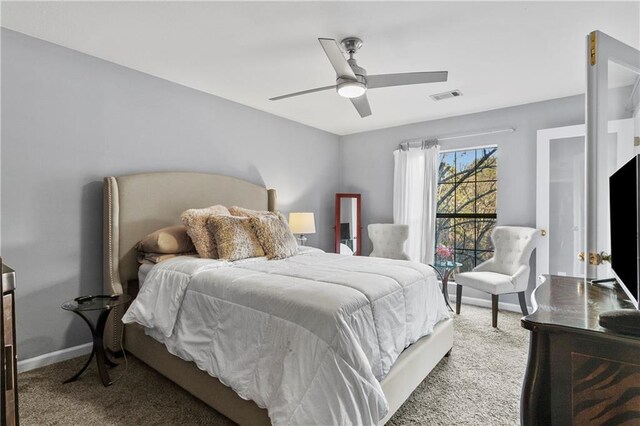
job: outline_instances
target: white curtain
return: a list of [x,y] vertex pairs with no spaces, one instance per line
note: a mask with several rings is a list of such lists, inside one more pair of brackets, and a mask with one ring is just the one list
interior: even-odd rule
[[439,147],[438,143],[428,142],[417,148],[401,149],[394,151],[394,181],[393,204],[394,224],[409,224],[409,237],[405,246],[405,251],[412,260],[424,263],[432,263],[434,259],[436,215],[439,157]]

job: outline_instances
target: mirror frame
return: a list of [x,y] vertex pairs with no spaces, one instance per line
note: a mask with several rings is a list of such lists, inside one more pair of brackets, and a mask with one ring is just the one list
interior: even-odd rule
[[341,199],[356,198],[356,226],[357,232],[355,256],[361,256],[362,234],[361,211],[361,194],[357,193],[336,193],[335,200],[335,212],[334,235],[334,253],[340,253],[340,229]]

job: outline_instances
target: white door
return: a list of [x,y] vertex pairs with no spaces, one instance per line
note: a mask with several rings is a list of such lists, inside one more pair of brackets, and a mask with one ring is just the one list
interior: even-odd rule
[[[597,30],[587,36],[587,148],[586,152],[587,168],[587,198],[586,221],[587,226],[585,252],[589,254],[585,258],[588,277],[603,278],[611,277],[610,265],[603,261],[610,252],[609,194],[608,187],[610,174],[624,164],[636,153],[640,152],[640,51],[629,46]],[[612,136],[610,129],[620,122],[624,123]]]
[[[586,244],[586,160],[585,156],[586,144],[586,125],[577,125],[539,130],[537,134],[537,199],[536,226],[544,231],[546,237],[541,239],[536,252],[536,267],[538,276],[545,274],[586,278],[586,262],[579,260]],[[598,164],[600,176],[608,176],[633,155],[634,147],[633,129],[635,123],[630,119],[610,121],[608,136],[612,150],[602,153],[602,157]],[[598,216],[599,228],[603,233],[600,237],[603,252],[610,253],[608,230],[608,203]],[[598,277],[611,277],[610,266],[606,263],[598,267]],[[599,199],[608,199],[608,185],[598,185]]]

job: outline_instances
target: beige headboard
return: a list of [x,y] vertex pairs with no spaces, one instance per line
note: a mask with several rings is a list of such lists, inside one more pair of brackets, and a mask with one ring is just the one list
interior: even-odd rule
[[[251,209],[276,211],[276,190],[271,190],[237,178],[214,174],[179,172],[158,172],[104,178],[104,193],[103,233],[104,242],[103,259],[103,271],[104,291],[108,294],[120,294],[125,292],[128,281],[137,279],[138,266],[135,247],[136,243],[145,236],[160,228],[180,223],[180,214],[190,208],[200,208],[218,204],[229,206],[235,205]],[[120,321],[115,320],[113,331],[117,333]]]

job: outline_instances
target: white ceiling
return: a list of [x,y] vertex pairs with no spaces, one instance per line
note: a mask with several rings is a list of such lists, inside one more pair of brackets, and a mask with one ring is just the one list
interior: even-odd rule
[[[640,2],[387,2],[227,2],[2,2],[2,26],[268,112],[341,135],[583,93],[585,82],[585,36],[594,29],[600,30],[636,48],[640,47]],[[357,56],[359,64],[372,74],[440,70],[449,70],[449,82],[372,90],[368,93],[373,115],[362,120],[349,101],[330,91],[273,102],[268,97],[335,83],[334,72],[317,40],[319,36],[340,39],[351,34],[361,37],[365,44]],[[463,97],[437,102],[432,101],[428,95],[452,89],[462,89]]]

